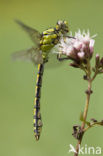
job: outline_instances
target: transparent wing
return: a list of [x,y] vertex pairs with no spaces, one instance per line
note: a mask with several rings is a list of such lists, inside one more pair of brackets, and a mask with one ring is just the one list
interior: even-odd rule
[[43,63],[42,53],[39,49],[32,47],[30,48],[29,49],[17,52],[16,51],[13,55],[12,53],[12,59],[15,61],[16,60],[31,61],[35,64],[38,64],[41,63],[39,64]]
[[47,68],[54,68],[59,67],[64,64],[65,61],[58,61],[57,56],[58,56],[57,49],[54,45],[54,48],[51,49],[49,53],[48,60],[47,64],[46,65]]
[[26,25],[22,22],[18,20],[15,20],[15,22],[21,26],[23,30],[25,30],[28,34],[32,40],[35,44],[39,44],[40,42],[41,34],[40,34],[38,30],[37,32],[37,30]]

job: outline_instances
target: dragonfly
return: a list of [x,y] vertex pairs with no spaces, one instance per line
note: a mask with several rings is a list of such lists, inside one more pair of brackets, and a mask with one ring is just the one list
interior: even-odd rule
[[[40,109],[40,101],[41,93],[42,81],[44,70],[44,64],[48,62],[49,58],[49,55],[52,48],[59,43],[60,38],[64,36],[65,37],[69,31],[68,22],[64,20],[65,21],[60,21],[60,20],[57,22],[55,27],[47,29],[41,33],[37,30],[28,26],[22,22],[18,20],[16,20],[16,22],[29,36],[33,42],[35,46],[32,47],[28,49],[23,51],[17,52],[12,55],[13,59],[26,59],[31,61],[36,65],[37,63],[38,67],[38,71],[36,83],[35,92],[34,109],[33,113],[33,117],[34,133],[36,140],[39,140],[43,124],[42,121]],[[58,59],[60,58],[58,57],[57,57]]]

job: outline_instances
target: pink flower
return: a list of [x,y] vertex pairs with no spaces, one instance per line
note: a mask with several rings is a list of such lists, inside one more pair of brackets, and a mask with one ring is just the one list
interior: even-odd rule
[[93,38],[97,35],[95,35],[91,37],[90,36],[89,30],[88,29],[87,34],[84,30],[82,33],[79,29],[78,32],[75,32],[75,36],[70,38],[68,37],[65,38],[65,41],[63,37],[61,39],[59,45],[59,49],[60,53],[64,54],[73,59],[83,60],[83,59],[87,60],[85,59],[91,59],[92,56],[94,51],[94,46],[95,40]]

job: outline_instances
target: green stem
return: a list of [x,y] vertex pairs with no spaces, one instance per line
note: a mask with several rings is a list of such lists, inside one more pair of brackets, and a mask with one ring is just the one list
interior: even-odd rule
[[76,148],[76,154],[75,152],[74,156],[78,156],[79,148],[81,144],[83,137],[84,134],[83,129],[84,131],[85,125],[87,123],[85,123],[87,116],[89,106],[91,91],[92,84],[91,77],[91,67],[89,62],[88,64],[88,75],[87,75],[89,79],[88,80],[88,90],[86,92],[86,102],[83,115],[83,119],[84,121],[82,122],[81,129],[82,133],[83,132],[82,135],[78,141]]
[[95,122],[97,123],[93,123],[89,126],[88,126],[84,129],[84,133],[85,132],[92,127],[94,127],[96,125],[101,125],[101,122]]

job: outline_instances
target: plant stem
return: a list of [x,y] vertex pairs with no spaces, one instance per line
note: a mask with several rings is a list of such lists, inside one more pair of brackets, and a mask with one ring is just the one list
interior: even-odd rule
[[90,77],[90,73],[88,76],[89,76],[88,85],[88,90],[86,92],[86,102],[84,110],[83,117],[84,120],[83,122],[81,126],[81,131],[83,132],[82,135],[78,141],[76,148],[76,154],[75,152],[74,156],[78,156],[79,148],[81,144],[83,138],[84,132],[83,131],[85,127],[85,122],[84,122],[85,120],[86,121],[88,110],[90,98],[91,92],[91,86],[92,82]]
[[93,127],[97,125],[102,125],[101,122],[98,122],[94,123],[84,129],[84,133],[85,132],[92,127]]

